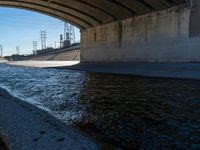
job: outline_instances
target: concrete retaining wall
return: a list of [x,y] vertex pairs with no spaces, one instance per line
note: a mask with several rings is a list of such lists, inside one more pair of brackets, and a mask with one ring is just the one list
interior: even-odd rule
[[200,61],[200,38],[198,37],[189,38],[190,32],[190,15],[191,9],[184,6],[179,6],[175,8],[171,8],[166,10],[135,17],[120,21],[108,24],[93,28],[87,29],[86,31],[82,31],[81,44],[81,62],[193,62]]
[[51,61],[75,61],[73,60],[79,61],[80,59],[80,49],[76,49],[78,50],[72,50],[64,51],[53,53],[48,54],[48,53],[46,54],[33,56],[31,59],[32,60],[37,60],[48,61],[46,60]]

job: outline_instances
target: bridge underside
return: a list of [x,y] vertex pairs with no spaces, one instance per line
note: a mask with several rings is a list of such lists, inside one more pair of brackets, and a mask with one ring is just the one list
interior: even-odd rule
[[184,3],[185,0],[0,0],[0,6],[21,8],[30,10],[43,13],[52,16],[56,17],[65,21],[71,22],[73,24],[82,29],[85,29],[120,20],[134,16],[143,14],[168,8],[179,4]]
[[52,16],[71,23],[81,29],[81,61],[84,62],[196,62],[200,62],[200,53],[199,49],[200,45],[200,20],[199,22],[200,14],[200,0],[0,0],[0,6],[5,7],[9,7],[20,8],[38,12]]

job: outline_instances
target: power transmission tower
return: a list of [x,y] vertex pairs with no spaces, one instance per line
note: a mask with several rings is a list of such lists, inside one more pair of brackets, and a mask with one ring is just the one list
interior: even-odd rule
[[56,50],[57,46],[57,41],[54,41],[54,47]]
[[20,47],[18,46],[16,46],[16,52],[18,56],[20,53]]
[[63,36],[64,35],[60,34],[60,48],[64,47],[63,46]]
[[37,41],[33,41],[33,54],[36,55],[37,49]]
[[67,23],[65,23],[64,26],[64,40],[63,47],[66,47],[75,42],[75,34],[74,27],[71,25]]
[[40,36],[41,34],[41,49],[44,50],[46,49],[46,44],[47,32],[45,31],[41,31]]
[[3,57],[3,45],[0,45],[0,56]]

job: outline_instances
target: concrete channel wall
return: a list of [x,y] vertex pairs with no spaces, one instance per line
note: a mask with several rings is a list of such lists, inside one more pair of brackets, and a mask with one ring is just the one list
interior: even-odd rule
[[[81,62],[195,62],[200,61],[200,38],[194,34],[199,31],[197,30],[191,30],[192,23],[194,26],[195,15],[197,15],[195,19],[199,19],[196,11],[191,12],[191,8],[185,5],[181,5],[176,7],[156,12],[134,17],[130,18],[120,21],[92,28],[82,31],[81,56]],[[191,14],[193,18],[193,24],[191,21]],[[192,37],[190,32],[192,32]],[[199,8],[195,10],[199,10]],[[199,29],[200,32],[200,25]]]

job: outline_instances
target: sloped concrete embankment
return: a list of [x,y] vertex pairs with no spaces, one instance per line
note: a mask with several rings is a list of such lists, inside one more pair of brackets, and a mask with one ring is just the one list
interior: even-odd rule
[[37,60],[42,61],[40,60],[45,61],[43,60],[50,61],[67,61],[76,60],[80,60],[80,49],[74,49],[76,50],[71,50],[60,52],[53,53],[40,55],[32,57],[31,60]]
[[62,150],[71,149],[75,150],[86,149],[98,149],[97,144],[92,140],[88,137],[82,135],[73,129],[69,127],[65,124],[56,119],[52,116],[46,112],[32,105],[18,99],[10,95],[4,90],[0,88],[0,104],[1,102],[0,109],[0,134],[4,133],[4,140],[9,149],[14,150],[29,150],[33,149],[44,150]]

